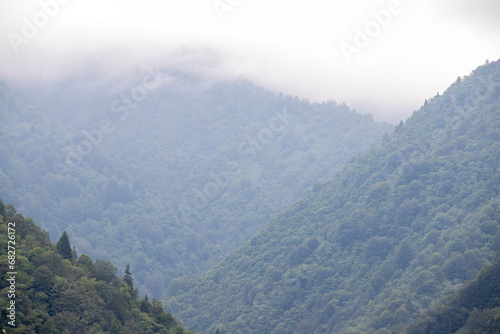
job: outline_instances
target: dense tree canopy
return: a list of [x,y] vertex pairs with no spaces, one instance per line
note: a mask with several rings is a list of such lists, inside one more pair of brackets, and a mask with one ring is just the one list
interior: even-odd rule
[[160,299],[173,278],[192,277],[209,269],[233,249],[246,241],[275,214],[297,199],[319,179],[331,177],[353,155],[379,141],[384,133],[392,131],[393,125],[375,123],[371,116],[357,114],[345,105],[332,102],[314,103],[270,92],[243,80],[220,82],[201,87],[196,82],[203,78],[191,78],[182,73],[169,73],[177,84],[160,86],[124,115],[123,105],[113,108],[113,102],[121,93],[111,93],[116,83],[105,86],[85,81],[49,86],[39,90],[24,90],[24,99],[4,83],[0,83],[0,156],[0,188],[5,199],[30,216],[55,239],[66,231],[76,249],[94,258],[110,260],[122,269],[129,262],[135,286],[144,294]]
[[[315,103],[271,93],[242,80],[204,84],[183,73],[172,73],[173,83],[157,89],[134,108],[116,106],[116,96],[99,86],[62,84],[45,92],[27,92],[26,100],[0,82],[0,187],[6,199],[34,217],[54,236],[62,235],[56,246],[50,242],[48,234],[17,212],[14,206],[0,203],[0,265],[6,274],[7,223],[16,224],[19,302],[17,332],[78,333],[185,333],[178,321],[163,309],[160,298],[184,323],[203,334],[224,333],[358,333],[379,334],[410,331],[473,333],[477,329],[494,332],[498,328],[497,263],[480,271],[500,249],[500,61],[483,65],[433,98],[391,133],[394,126],[375,123],[370,115],[360,115],[335,102]],[[7,301],[0,300],[1,321],[6,320]],[[126,269],[122,278],[109,260]],[[2,278],[0,288],[5,293],[9,283]],[[459,291],[464,282],[472,280],[471,284]]]
[[[83,253],[76,259],[63,257],[66,251],[72,252],[65,232],[57,246],[51,243],[46,232],[42,230],[30,219],[17,213],[7,218],[0,218],[0,266],[1,272],[0,289],[2,293],[0,300],[0,326],[10,334],[21,333],[72,333],[76,334],[117,333],[157,333],[172,334],[193,333],[184,330],[180,323],[169,313],[165,312],[160,302],[155,299],[151,302],[146,298],[138,300],[137,291],[124,280],[116,275],[116,269],[107,261],[93,261]],[[11,319],[7,318],[9,301],[6,297],[11,288],[6,276],[8,263],[7,259],[8,227],[15,222],[16,242],[16,255],[15,264],[16,268],[15,327],[8,324]],[[5,212],[6,208],[0,199],[0,212]]]
[[421,314],[405,331],[408,334],[424,334],[455,333],[459,334],[490,333],[500,333],[500,252],[491,265],[488,265],[479,272],[475,279],[462,287],[455,293],[447,296],[430,308]]
[[[473,279],[481,268],[493,259],[500,245],[500,62],[493,62],[475,70],[471,75],[454,84],[440,96],[432,99],[379,145],[351,160],[332,180],[315,185],[305,196],[269,222],[258,234],[205,275],[193,280],[177,280],[165,299],[168,306],[187,324],[201,333],[212,333],[218,325],[227,332],[288,334],[293,333],[401,333],[406,325],[441,297],[456,290],[464,281]],[[494,310],[482,314],[479,305],[470,323],[486,319],[497,319]],[[462,322],[468,321],[467,310],[457,313]]]

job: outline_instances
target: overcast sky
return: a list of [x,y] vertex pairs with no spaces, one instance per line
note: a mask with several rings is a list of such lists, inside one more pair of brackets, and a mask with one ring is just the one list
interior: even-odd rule
[[164,63],[189,64],[190,68],[222,76],[241,75],[264,87],[316,101],[334,100],[345,103],[360,113],[372,113],[377,120],[396,122],[406,118],[428,98],[445,89],[459,76],[466,75],[487,60],[500,59],[500,1],[496,0],[360,0],[356,1],[338,0],[183,0],[42,0],[36,1],[0,0],[0,77],[8,82],[37,82],[99,69],[114,73],[136,66],[141,67]]

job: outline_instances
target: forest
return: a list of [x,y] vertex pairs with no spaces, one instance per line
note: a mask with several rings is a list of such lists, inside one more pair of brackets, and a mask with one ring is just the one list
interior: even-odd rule
[[[25,218],[11,205],[5,205],[0,198],[0,266],[3,278],[0,282],[1,297],[10,296],[0,299],[0,312],[4,331],[11,334],[20,333],[117,334],[136,333],[189,334],[194,332],[184,330],[180,323],[169,313],[165,311],[160,301],[155,299],[149,300],[147,295],[139,299],[139,291],[134,286],[133,276],[127,266],[123,277],[118,275],[117,270],[110,262],[103,260],[94,261],[85,254],[77,255],[65,231],[60,237],[57,245],[53,244],[46,233],[29,218]],[[9,263],[17,269],[15,275],[8,276]],[[7,253],[8,245],[13,245],[14,253]],[[15,282],[8,281],[6,277],[15,277]],[[15,234],[7,233],[14,229]]]
[[[204,78],[162,69],[176,81],[148,92],[148,96],[131,108],[122,103],[121,93],[109,92],[109,87],[120,86],[120,82],[110,82],[94,88],[95,77],[76,80],[34,91],[25,90],[22,95],[6,84],[0,84],[0,116],[2,120],[0,135],[0,186],[4,200],[13,204],[50,234],[52,241],[66,231],[79,252],[84,253],[95,259],[107,259],[122,268],[128,263],[135,274],[136,285],[142,293],[161,299],[173,278],[196,276],[208,270],[257,232],[269,219],[297,199],[318,180],[329,178],[357,153],[380,141],[384,133],[393,131],[393,125],[376,123],[370,115],[360,115],[343,104],[332,102],[318,104],[271,92],[243,80],[209,83]],[[122,90],[125,97],[129,96],[136,83],[132,82]]]
[[412,334],[452,333],[463,334],[486,333],[496,333],[500,332],[500,287],[498,281],[500,274],[500,253],[495,259],[491,265],[488,265],[479,272],[475,279],[462,286],[459,290],[445,297],[428,310],[424,312],[407,328],[405,333]]
[[1,292],[7,297],[15,284],[8,280],[11,238],[16,241],[16,329],[8,328],[9,298],[0,299],[1,325],[12,333],[191,333],[210,334],[249,333],[284,334],[494,333],[500,329],[499,265],[500,237],[500,60],[479,65],[470,75],[457,78],[446,91],[425,100],[410,118],[396,126],[375,122],[371,115],[363,115],[336,101],[317,103],[267,90],[243,79],[219,81],[165,67],[165,85],[152,85],[139,100],[134,94],[142,81],[141,74],[125,82],[99,82],[90,76],[21,92],[4,82],[0,83],[0,222]]
[[[500,168],[500,61],[477,67],[471,75],[458,79],[445,92],[425,101],[423,106],[377,145],[351,159],[331,180],[316,183],[303,197],[273,219],[243,246],[239,248],[206,274],[192,280],[177,279],[169,286],[165,303],[184,323],[200,333],[210,333],[217,325],[227,333],[401,333],[411,321],[441,298],[456,291],[465,282],[474,279],[479,270],[492,261],[500,248]],[[500,280],[490,282],[498,292]],[[492,299],[493,306],[498,306],[499,299]],[[428,333],[449,333],[431,329]],[[478,319],[489,315],[475,313]]]

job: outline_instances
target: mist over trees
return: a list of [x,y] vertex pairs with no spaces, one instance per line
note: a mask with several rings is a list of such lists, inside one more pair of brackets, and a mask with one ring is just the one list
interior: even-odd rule
[[[245,80],[213,80],[174,68],[149,68],[106,88],[87,77],[69,78],[52,86],[18,92],[1,81],[0,85],[0,227],[5,231],[9,222],[16,225],[20,291],[19,332],[130,333],[188,333],[170,311],[187,327],[203,334],[222,333],[424,333],[495,331],[498,327],[498,253],[500,249],[500,61],[492,61],[454,82],[446,91],[426,100],[414,115],[397,126],[377,122],[335,101],[316,103],[268,91]],[[2,234],[0,258],[7,259],[7,233]],[[0,300],[2,316],[6,316],[6,300]]]
[[[441,298],[456,291],[464,282],[473,280],[481,268],[493,260],[500,249],[500,171],[499,167],[500,147],[500,61],[476,69],[471,75],[452,85],[441,95],[433,98],[380,144],[351,160],[332,179],[314,186],[299,200],[275,217],[249,241],[204,275],[192,280],[177,280],[174,288],[168,290],[165,302],[187,325],[201,333],[211,333],[217,326],[229,333],[403,333],[412,321]],[[458,298],[463,305],[456,307],[452,298],[424,314],[411,328],[412,333],[448,333],[447,317],[451,316],[452,329],[457,330],[466,324],[463,333],[469,333],[474,324],[485,320],[484,329],[498,328],[498,299],[488,299],[489,290],[495,297],[499,290],[499,282],[493,279],[496,269],[486,269]]]
[[[207,81],[202,77],[169,69],[150,68],[116,93],[107,86],[95,86],[84,78],[71,80],[39,90],[26,90],[24,98],[4,84],[0,85],[0,114],[3,120],[0,153],[6,157],[0,161],[0,184],[5,198],[35,219],[52,237],[54,242],[65,231],[78,251],[98,259],[108,259],[123,268],[128,262],[140,292],[161,299],[173,278],[190,277],[205,272],[236,247],[244,243],[275,214],[297,199],[319,179],[331,177],[344,163],[358,152],[381,140],[383,133],[392,131],[393,125],[375,123],[370,115],[359,115],[343,104],[332,102],[318,104],[270,92],[247,81]],[[109,81],[121,87],[119,81]]]

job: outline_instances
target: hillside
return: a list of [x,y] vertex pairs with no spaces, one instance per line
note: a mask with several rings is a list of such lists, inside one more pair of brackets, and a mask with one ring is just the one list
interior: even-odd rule
[[154,299],[150,302],[147,296],[139,300],[137,289],[133,285],[133,278],[129,272],[122,278],[117,275],[117,269],[109,262],[102,260],[93,261],[85,254],[78,255],[71,250],[71,243],[58,242],[57,246],[51,243],[48,234],[35,225],[32,219],[22,217],[12,205],[5,206],[0,198],[0,263],[1,273],[0,288],[2,296],[0,303],[1,314],[0,327],[8,333],[83,333],[101,334],[110,333],[140,333],[189,334],[172,315],[164,310],[160,302]]
[[[217,81],[163,68],[161,84],[155,86],[148,80],[148,91],[141,85],[148,72],[103,82],[91,75],[87,78],[74,78],[66,82],[23,90],[24,98],[5,84],[0,84],[0,186],[6,202],[14,203],[19,210],[30,216],[55,239],[65,230],[78,250],[92,257],[110,260],[123,268],[129,261],[140,292],[160,299],[173,278],[198,276],[223,259],[229,252],[249,239],[274,215],[296,200],[319,179],[331,177],[354,155],[380,141],[384,133],[393,131],[393,125],[375,123],[371,116],[357,114],[344,105],[331,102],[318,104],[271,92],[243,80]],[[146,95],[135,95],[142,88]]]
[[470,76],[460,78],[443,93],[429,100],[390,136],[385,136],[382,143],[352,160],[328,182],[318,183],[299,200],[273,219],[252,239],[203,276],[192,281],[177,279],[169,288],[166,304],[190,327],[202,333],[210,333],[217,325],[223,328],[222,333],[400,333],[408,323],[441,297],[456,290],[464,281],[473,279],[480,269],[492,260],[500,247],[500,98],[500,61],[478,67]]
[[455,293],[447,296],[438,303],[417,318],[405,332],[409,334],[427,334],[452,333],[461,334],[500,333],[500,255],[499,253],[493,263],[482,269],[474,280],[468,283]]

